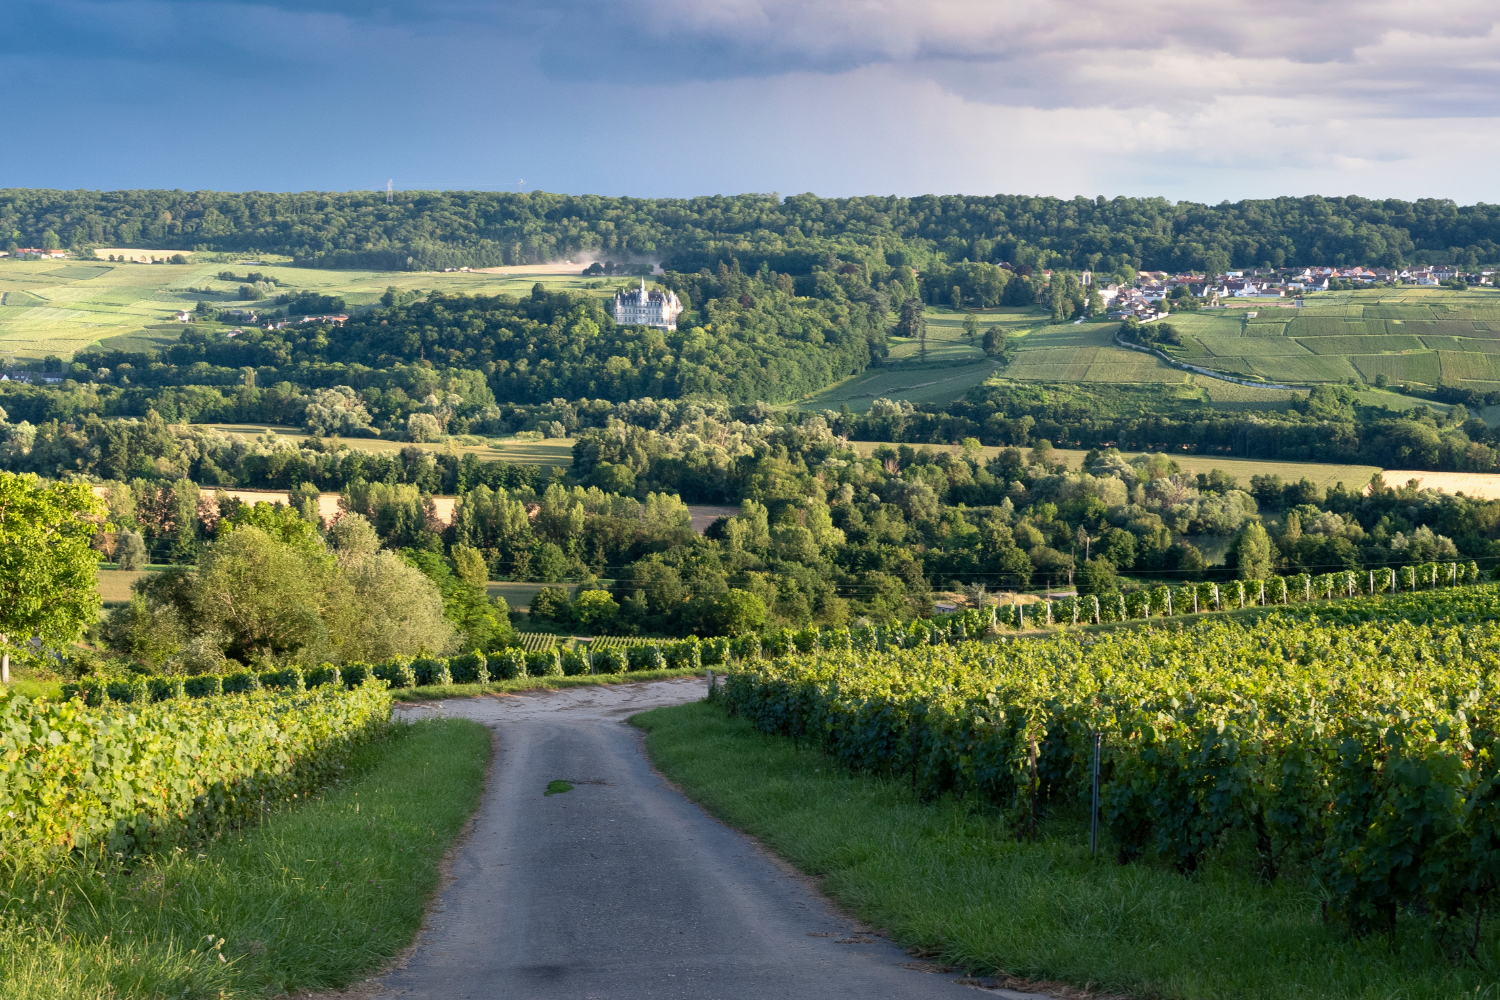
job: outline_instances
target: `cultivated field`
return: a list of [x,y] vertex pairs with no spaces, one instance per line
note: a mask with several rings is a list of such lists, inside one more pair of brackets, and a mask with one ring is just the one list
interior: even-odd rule
[[1385,470],[1382,474],[1386,485],[1392,487],[1404,487],[1410,480],[1417,479],[1420,488],[1441,490],[1450,494],[1463,493],[1471,498],[1500,499],[1500,474],[1436,472],[1415,470]]
[[1487,391],[1500,386],[1500,292],[1493,290],[1454,291],[1449,289],[1415,288],[1322,293],[1306,298],[1304,309],[1245,309],[1174,313],[1168,321],[1181,333],[1182,343],[1170,352],[1192,363],[1242,377],[1304,384],[1351,381],[1373,383],[1380,375],[1393,382],[1432,386],[1442,383]]
[[[560,272],[553,267],[495,269],[503,272],[383,272],[304,269],[273,262],[253,265],[220,263],[177,265],[168,264],[0,260],[0,364],[55,355],[65,359],[91,344],[113,338],[110,345],[136,349],[161,346],[176,341],[183,327],[173,316],[203,300],[227,307],[236,306],[239,282],[218,281],[217,273],[228,270],[241,277],[253,270],[275,278],[285,290],[341,296],[352,310],[373,307],[388,287],[476,294],[526,294],[535,283],[606,296],[627,278],[584,279],[577,265]],[[167,256],[170,251],[132,251]],[[100,250],[101,257],[122,250]]]
[[1118,347],[1113,341],[1120,324],[1115,322],[1096,320],[1077,324],[1040,325],[1016,336],[1012,358],[1000,374],[1006,379],[1024,381],[1183,384],[1189,376],[1148,355]]

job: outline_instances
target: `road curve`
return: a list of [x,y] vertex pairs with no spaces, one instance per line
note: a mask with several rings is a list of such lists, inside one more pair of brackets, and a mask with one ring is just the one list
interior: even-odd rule
[[[642,735],[624,720],[642,710],[701,698],[705,681],[688,679],[448,701],[399,712],[410,719],[435,714],[473,718],[497,730],[498,756],[471,835],[457,851],[450,885],[443,891],[412,956],[380,979],[378,997],[621,1000],[684,998],[764,1000],[768,998],[954,998],[975,995],[950,977],[902,968],[911,958],[884,939],[863,935],[745,837],[708,816],[654,772],[644,752]],[[572,781],[572,792],[544,795],[549,780]],[[1025,996],[998,989],[990,995]]]

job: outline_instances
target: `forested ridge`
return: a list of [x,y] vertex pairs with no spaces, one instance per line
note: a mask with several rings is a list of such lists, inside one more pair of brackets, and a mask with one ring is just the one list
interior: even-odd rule
[[692,272],[736,257],[748,271],[766,263],[775,270],[802,275],[831,252],[848,257],[852,249],[921,267],[941,253],[950,261],[1008,261],[1039,266],[1176,269],[1213,265],[1396,265],[1422,256],[1431,262],[1493,261],[1500,243],[1500,207],[1481,203],[1465,207],[1445,199],[1403,200],[1305,196],[1206,205],[1155,198],[1057,198],[1014,195],[826,198],[758,194],[652,199],[527,192],[401,192],[388,205],[385,192],[223,192],[0,189],[0,243],[43,247],[50,235],[66,246],[125,246],[287,254],[310,266],[402,269],[530,263],[588,256],[660,261],[672,269]]
[[690,276],[671,275],[688,309],[676,330],[617,325],[604,300],[535,287],[529,297],[438,295],[362,313],[338,330],[325,324],[301,324],[275,329],[185,331],[179,343],[160,351],[138,352],[98,349],[79,353],[72,367],[81,378],[139,386],[227,386],[244,382],[247,369],[264,385],[287,381],[303,386],[387,387],[405,381],[391,375],[409,366],[440,365],[486,381],[493,395],[477,402],[543,403],[557,398],[621,400],[699,395],[745,403],[788,401],[854,374],[885,355],[889,305],[885,294],[874,292],[862,274],[825,276],[797,294],[796,282],[768,270],[751,277],[736,268]]

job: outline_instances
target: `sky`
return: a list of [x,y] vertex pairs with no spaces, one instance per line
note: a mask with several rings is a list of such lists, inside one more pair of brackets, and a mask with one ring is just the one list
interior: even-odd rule
[[497,0],[404,0],[400,4],[347,0],[9,0],[0,43],[9,152],[0,168],[0,187],[301,190],[445,189],[534,190],[662,197],[741,193],[1135,195],[1208,202],[1304,194],[1495,201],[1494,170],[1500,143],[1500,3],[1461,0],[1436,5],[1382,0],[822,0]]

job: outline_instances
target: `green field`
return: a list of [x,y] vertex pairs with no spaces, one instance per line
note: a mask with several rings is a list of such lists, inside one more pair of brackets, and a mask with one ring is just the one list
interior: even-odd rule
[[1187,373],[1171,367],[1152,356],[1118,347],[1113,340],[1120,324],[1108,321],[1095,320],[1079,324],[1040,325],[1017,335],[1008,353],[1009,362],[1000,374],[1004,379],[1021,381],[1183,384],[1189,379]]
[[1322,293],[1306,297],[1304,309],[1260,311],[1252,318],[1227,310],[1173,313],[1170,320],[1183,342],[1168,349],[1178,358],[1226,373],[1249,378],[1303,384],[1355,381],[1372,382],[1381,374],[1392,382],[1434,386],[1440,382],[1480,390],[1500,379],[1500,367],[1490,360],[1500,354],[1500,292],[1488,289],[1463,292],[1429,287]]
[[175,342],[183,326],[174,319],[175,312],[192,309],[200,299],[224,307],[256,307],[236,300],[239,282],[218,281],[215,275],[226,269],[242,276],[253,270],[275,278],[288,291],[307,291],[343,297],[351,310],[375,306],[387,287],[478,294],[524,294],[536,283],[606,296],[627,279],[585,279],[573,268],[506,269],[505,273],[332,271],[291,267],[284,264],[102,264],[4,260],[0,262],[0,364],[55,355],[65,358],[93,343],[110,340],[110,345],[136,350]]

